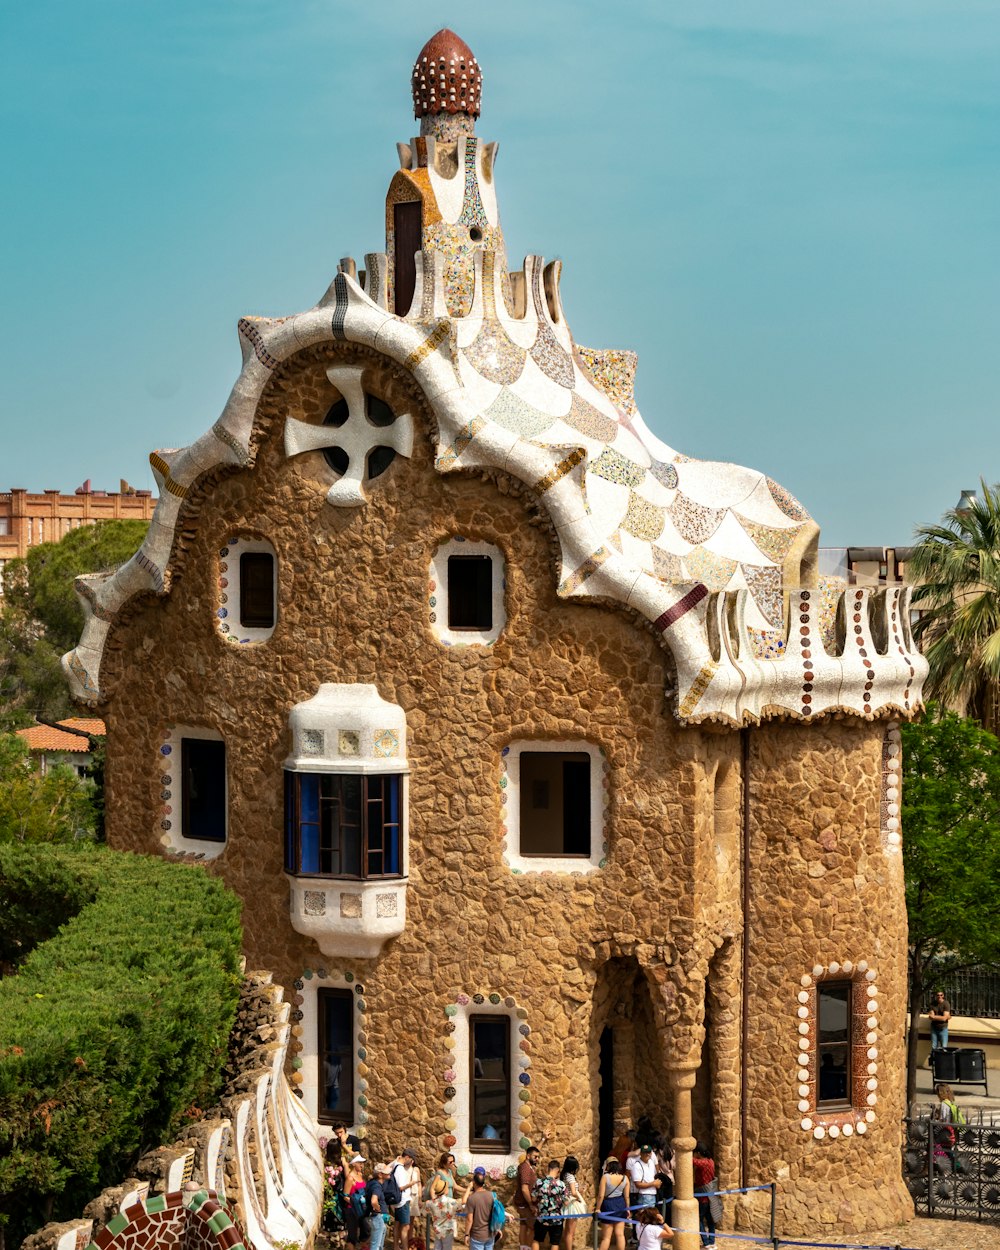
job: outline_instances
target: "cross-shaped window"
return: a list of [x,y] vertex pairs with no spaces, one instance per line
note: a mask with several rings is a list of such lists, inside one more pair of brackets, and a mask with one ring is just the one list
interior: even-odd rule
[[291,418],[285,421],[285,454],[290,457],[309,451],[322,450],[326,462],[340,476],[327,493],[327,501],[336,506],[356,506],[367,502],[366,484],[383,474],[398,454],[409,459],[412,452],[413,422],[410,412],[395,413],[385,401],[364,390],[362,383],[363,368],[358,366],[331,366],[326,374],[341,396],[329,409],[323,424],[317,425]]

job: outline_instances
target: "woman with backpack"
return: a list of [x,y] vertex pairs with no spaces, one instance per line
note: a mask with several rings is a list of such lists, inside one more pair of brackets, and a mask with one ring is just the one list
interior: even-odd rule
[[342,1184],[342,1199],[344,1219],[346,1231],[346,1243],[349,1250],[357,1250],[361,1243],[369,1239],[369,1232],[367,1226],[367,1205],[366,1184],[363,1172],[364,1158],[359,1154],[355,1154],[345,1166]]
[[596,1198],[599,1220],[602,1225],[599,1250],[609,1250],[613,1235],[617,1250],[625,1250],[625,1224],[629,1217],[629,1177],[623,1173],[621,1164],[617,1157],[609,1156],[605,1163]]

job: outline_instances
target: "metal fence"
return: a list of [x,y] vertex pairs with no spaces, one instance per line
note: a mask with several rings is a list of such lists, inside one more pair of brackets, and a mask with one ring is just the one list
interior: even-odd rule
[[923,1117],[905,1119],[903,1174],[918,1215],[951,1217],[969,1220],[1000,1221],[1000,1125],[977,1123],[953,1126]]
[[[935,990],[941,988],[950,1004],[952,1015],[1000,1019],[1000,966],[992,965],[958,972],[935,979],[931,973],[929,982]],[[931,1003],[929,995],[926,1007]]]

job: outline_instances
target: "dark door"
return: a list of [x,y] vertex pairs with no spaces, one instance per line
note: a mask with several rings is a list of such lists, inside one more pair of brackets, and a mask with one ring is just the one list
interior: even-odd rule
[[605,1028],[601,1034],[599,1044],[598,1134],[599,1140],[599,1161],[602,1165],[614,1145],[614,1058],[613,1029]]
[[404,202],[394,204],[394,310],[397,316],[405,316],[411,305],[415,287],[415,254],[422,247],[422,206],[420,202]]

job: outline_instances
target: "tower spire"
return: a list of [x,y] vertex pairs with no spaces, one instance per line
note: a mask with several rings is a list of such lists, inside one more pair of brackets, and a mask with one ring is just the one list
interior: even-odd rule
[[420,120],[422,137],[429,135],[445,141],[454,140],[461,135],[474,134],[476,117],[480,114],[482,75],[479,64],[468,45],[450,29],[444,27],[431,37],[420,51],[414,64],[411,80],[415,117]]

